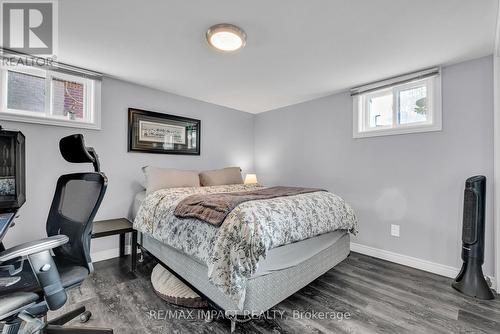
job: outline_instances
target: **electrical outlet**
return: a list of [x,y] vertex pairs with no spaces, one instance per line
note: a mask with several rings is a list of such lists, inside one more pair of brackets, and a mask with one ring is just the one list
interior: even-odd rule
[[398,237],[400,237],[400,225],[391,224],[391,236]]

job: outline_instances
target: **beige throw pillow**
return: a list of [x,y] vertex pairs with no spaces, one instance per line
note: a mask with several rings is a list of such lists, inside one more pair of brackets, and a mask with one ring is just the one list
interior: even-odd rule
[[200,183],[198,173],[197,171],[180,170],[176,169],[154,167],[150,166],[145,166],[143,170],[145,177],[145,187],[148,194],[160,189],[183,187],[199,187]]
[[241,169],[238,167],[230,167],[222,169],[205,171],[200,172],[199,176],[200,182],[202,186],[213,186],[220,185],[239,184],[243,184],[243,179],[241,173]]

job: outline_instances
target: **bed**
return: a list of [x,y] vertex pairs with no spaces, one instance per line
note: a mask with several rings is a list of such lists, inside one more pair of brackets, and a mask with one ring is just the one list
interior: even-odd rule
[[350,233],[357,233],[357,222],[353,211],[340,197],[328,192],[318,192],[243,203],[234,208],[219,228],[195,219],[181,219],[174,216],[173,211],[180,200],[191,194],[242,191],[252,190],[259,185],[237,185],[202,187],[191,187],[159,190],[148,196],[143,192],[137,194],[133,205],[134,227],[140,232],[139,242],[141,246],[203,295],[216,307],[230,314],[261,314],[302,288],[332,268],[347,257],[350,251]]

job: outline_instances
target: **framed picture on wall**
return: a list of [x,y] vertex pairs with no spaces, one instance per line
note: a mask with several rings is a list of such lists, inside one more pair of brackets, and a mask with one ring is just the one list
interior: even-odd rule
[[153,153],[192,155],[200,155],[200,140],[201,120],[194,119],[132,108],[128,108],[128,152],[135,151]]

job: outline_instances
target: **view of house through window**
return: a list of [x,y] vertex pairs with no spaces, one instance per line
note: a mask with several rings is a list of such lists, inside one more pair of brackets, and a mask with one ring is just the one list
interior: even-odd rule
[[52,78],[52,113],[55,115],[66,116],[70,119],[76,119],[80,120],[84,119],[84,85],[80,83],[62,80],[57,78]]
[[16,66],[15,68],[5,68],[1,69],[2,81],[2,109],[0,113],[0,118],[37,123],[60,125],[89,128],[99,128],[99,110],[96,99],[96,81],[79,76],[47,71],[41,69]]

